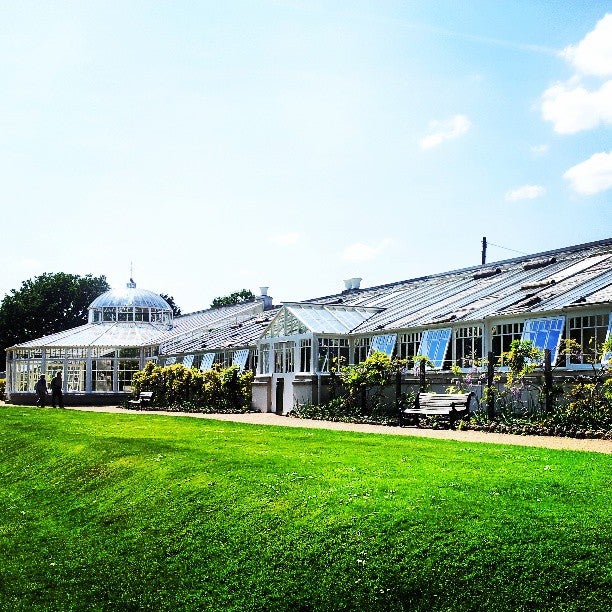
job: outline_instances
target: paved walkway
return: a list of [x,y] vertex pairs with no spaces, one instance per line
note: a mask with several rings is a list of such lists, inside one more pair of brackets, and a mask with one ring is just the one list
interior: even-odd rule
[[471,442],[490,443],[537,447],[566,450],[574,450],[612,454],[612,441],[606,440],[563,438],[565,437],[527,436],[469,431],[420,429],[413,427],[397,427],[324,421],[293,418],[270,413],[222,414],[206,414],[162,411],[146,411],[132,410],[109,406],[101,407],[68,407],[75,410],[129,414],[154,414],[181,417],[201,418],[253,424],[308,428],[383,434],[412,436]]

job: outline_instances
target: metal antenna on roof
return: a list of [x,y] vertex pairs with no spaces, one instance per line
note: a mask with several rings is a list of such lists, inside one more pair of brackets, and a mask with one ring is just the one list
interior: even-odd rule
[[483,236],[482,241],[482,250],[481,261],[481,265],[485,265],[486,261],[487,240],[487,238]]
[[135,288],[136,286],[136,284],[133,279],[133,265],[131,261],[130,262],[130,279],[128,284],[127,282],[127,287],[130,288]]

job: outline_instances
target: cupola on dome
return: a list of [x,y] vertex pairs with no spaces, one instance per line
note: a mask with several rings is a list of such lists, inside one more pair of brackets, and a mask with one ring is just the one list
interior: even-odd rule
[[145,289],[138,289],[135,282],[131,279],[124,289],[111,289],[98,297],[89,305],[89,323],[114,323],[129,322],[148,323],[165,326],[172,325],[172,308],[160,295]]

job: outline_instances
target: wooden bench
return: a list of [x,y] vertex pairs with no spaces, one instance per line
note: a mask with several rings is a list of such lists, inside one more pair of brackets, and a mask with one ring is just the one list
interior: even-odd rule
[[418,393],[413,406],[405,409],[400,412],[400,426],[407,424],[411,424],[418,425],[419,419],[429,417],[440,417],[449,421],[451,428],[454,428],[456,423],[463,418],[469,416],[471,402],[476,395],[472,392],[465,394],[431,393],[422,393]]
[[144,391],[140,393],[138,399],[133,399],[128,401],[129,404],[133,406],[139,406],[148,405],[152,402],[153,392],[151,391]]

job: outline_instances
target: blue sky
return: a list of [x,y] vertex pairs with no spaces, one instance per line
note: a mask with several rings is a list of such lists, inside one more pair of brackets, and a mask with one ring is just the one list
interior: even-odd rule
[[0,296],[42,272],[106,275],[112,286],[123,286],[132,271],[139,286],[172,295],[185,312],[208,307],[213,297],[266,284],[276,302],[332,294],[344,288],[343,279],[358,276],[368,286],[479,264],[482,236],[489,238],[489,261],[612,237],[612,1],[524,1],[332,2],[298,0],[202,2],[30,2],[0,2],[0,178],[3,206]]

